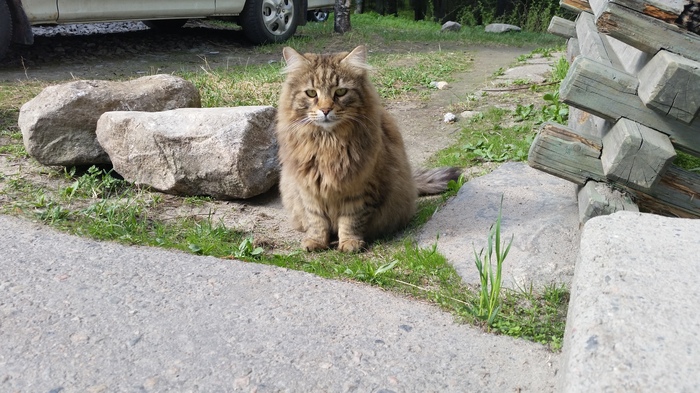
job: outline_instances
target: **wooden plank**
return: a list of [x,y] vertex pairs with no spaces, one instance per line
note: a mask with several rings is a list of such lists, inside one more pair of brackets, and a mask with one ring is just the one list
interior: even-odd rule
[[592,12],[588,0],[560,0],[560,7],[561,7],[570,11],[579,13],[580,12]]
[[[539,131],[530,149],[528,160],[528,164],[532,167],[573,182],[583,186],[589,179],[600,182],[611,182],[605,176],[599,159],[602,147],[598,139],[581,137],[567,127],[551,123],[545,123]],[[656,213],[681,217],[700,218],[700,175],[672,166],[662,176],[657,185],[650,191],[643,191],[617,184],[614,185],[630,194],[642,210],[649,211]]]
[[591,13],[583,12],[578,15],[576,22],[576,34],[579,41],[580,51],[583,56],[587,57],[609,66],[613,66],[619,62],[614,54],[611,55],[601,37],[598,33],[594,16]]
[[621,69],[630,74],[635,75],[646,65],[651,57],[645,52],[643,52],[625,43],[607,35],[601,35],[602,38],[607,45],[605,46],[615,53],[621,67]]
[[624,117],[630,119],[668,135],[676,148],[700,157],[700,123],[686,124],[670,117],[664,116],[646,107],[642,101],[637,95],[638,82],[637,78],[622,71],[599,63],[580,55],[572,64],[566,77],[561,83],[560,92],[560,98],[563,102],[605,119],[615,122]]
[[691,0],[602,0],[589,0],[591,8],[597,17],[601,14],[609,3],[613,3],[622,6],[668,23],[674,23],[678,16],[683,12],[685,5],[689,4]]
[[663,114],[673,117],[690,125],[697,116],[700,110],[700,63],[663,50],[656,54],[643,69],[639,72],[638,77],[640,83],[638,94],[644,104],[648,107],[654,109]]
[[609,184],[590,180],[581,188],[578,193],[579,219],[580,223],[584,224],[591,218],[598,216],[611,214],[617,211],[630,211],[639,212],[638,206],[633,202],[628,194],[622,191],[614,189]]
[[569,38],[576,37],[576,31],[575,22],[556,16],[554,16],[551,20],[547,31],[552,34],[565,38]]
[[648,191],[657,184],[661,176],[669,167],[676,155],[674,148],[667,136],[633,121],[621,118],[612,128],[603,139],[603,148],[601,159],[604,172],[607,178],[632,188]]
[[603,11],[597,18],[598,32],[609,35],[638,49],[647,53],[654,54],[663,49],[676,53],[693,60],[700,61],[700,36],[679,27],[640,13],[614,3],[608,3]]

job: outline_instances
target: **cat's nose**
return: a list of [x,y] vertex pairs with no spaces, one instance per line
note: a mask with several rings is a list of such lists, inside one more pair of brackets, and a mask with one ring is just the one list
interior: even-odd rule
[[323,116],[327,116],[330,112],[333,109],[331,108],[320,108],[320,111],[325,115]]

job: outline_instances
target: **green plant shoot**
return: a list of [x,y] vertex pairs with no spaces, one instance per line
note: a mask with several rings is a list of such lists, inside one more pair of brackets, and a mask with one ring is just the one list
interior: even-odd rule
[[[475,263],[480,276],[480,281],[479,304],[475,314],[479,318],[485,320],[490,327],[492,325],[497,316],[501,306],[500,297],[502,278],[502,269],[503,263],[508,254],[513,241],[513,235],[507,245],[501,243],[501,226],[503,197],[502,195],[498,216],[495,223],[491,227],[488,236],[486,254],[483,248],[478,254],[474,248]],[[493,256],[496,260],[495,265],[495,272],[494,274]]]

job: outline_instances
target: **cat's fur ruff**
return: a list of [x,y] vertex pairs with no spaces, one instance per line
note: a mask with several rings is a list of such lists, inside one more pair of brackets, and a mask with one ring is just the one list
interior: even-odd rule
[[365,241],[386,235],[406,226],[414,214],[418,195],[445,191],[448,180],[459,177],[459,170],[451,168],[418,171],[412,174],[401,135],[394,120],[382,106],[378,94],[369,81],[365,47],[359,46],[354,51],[327,55],[307,54],[301,55],[291,48],[284,48],[283,53],[287,66],[284,71],[287,75],[280,97],[277,130],[281,168],[280,190],[284,206],[291,214],[294,227],[306,233],[301,246],[309,251],[329,248],[331,237],[338,235],[338,250],[352,252],[365,247]]

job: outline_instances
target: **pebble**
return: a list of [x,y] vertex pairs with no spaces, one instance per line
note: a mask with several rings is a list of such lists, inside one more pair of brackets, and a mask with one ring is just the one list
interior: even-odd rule
[[464,111],[459,115],[464,119],[471,119],[481,113],[477,111]]
[[447,88],[448,87],[448,83],[444,81],[434,81],[430,82],[430,87],[436,88],[440,90],[443,90]]
[[456,115],[450,112],[449,112],[444,115],[444,122],[450,124],[448,123],[453,123],[458,120],[457,119]]

